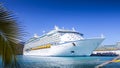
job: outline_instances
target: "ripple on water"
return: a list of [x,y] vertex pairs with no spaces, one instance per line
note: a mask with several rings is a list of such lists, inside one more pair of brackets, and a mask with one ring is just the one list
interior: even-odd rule
[[[33,56],[18,56],[19,61],[21,68],[96,68],[94,67],[102,63],[113,59],[115,57],[47,57]],[[111,63],[113,64],[109,64],[103,67],[104,68],[115,68],[115,66],[118,68],[118,65],[120,68],[120,63]]]

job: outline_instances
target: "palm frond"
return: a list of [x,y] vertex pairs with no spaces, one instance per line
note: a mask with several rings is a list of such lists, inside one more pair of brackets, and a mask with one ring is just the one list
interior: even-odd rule
[[16,55],[15,51],[16,53],[15,47],[20,44],[17,43],[19,43],[19,39],[20,39],[22,35],[21,36],[21,31],[22,31],[19,25],[15,19],[14,18],[11,12],[7,11],[4,7],[0,5],[0,55],[2,59],[3,65],[4,68],[18,68],[19,66],[17,62]]

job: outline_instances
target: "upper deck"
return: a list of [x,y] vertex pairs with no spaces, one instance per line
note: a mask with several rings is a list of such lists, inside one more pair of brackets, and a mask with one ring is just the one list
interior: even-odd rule
[[52,42],[61,43],[71,41],[73,41],[83,39],[83,34],[78,32],[74,30],[68,30],[55,28],[55,29],[39,37],[40,36],[35,36],[27,41],[26,44],[33,43],[35,43],[37,41],[42,41],[41,44],[48,43],[52,43],[50,42],[54,43]]

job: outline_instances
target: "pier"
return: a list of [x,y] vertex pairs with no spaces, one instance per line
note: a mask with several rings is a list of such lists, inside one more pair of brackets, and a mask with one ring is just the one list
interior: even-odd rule
[[96,68],[100,68],[108,64],[115,62],[120,62],[118,59],[120,59],[120,56],[118,56],[113,59],[113,60],[105,62],[95,67]]

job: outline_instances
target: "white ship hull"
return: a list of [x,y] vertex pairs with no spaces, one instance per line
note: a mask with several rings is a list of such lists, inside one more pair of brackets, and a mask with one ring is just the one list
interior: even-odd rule
[[[62,44],[60,44],[56,46],[52,45],[50,48],[42,49],[28,51],[24,51],[23,54],[26,55],[33,55],[48,56],[90,56],[93,51],[94,50],[99,46],[104,39],[102,38],[97,38],[93,39],[85,39],[77,41],[64,43]],[[74,46],[73,44],[74,42]]]

